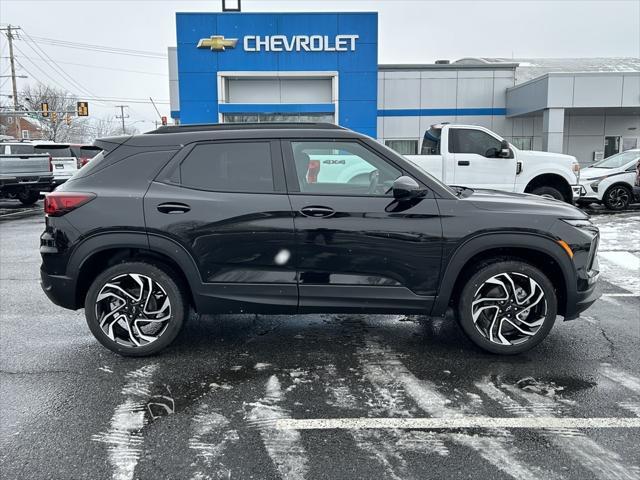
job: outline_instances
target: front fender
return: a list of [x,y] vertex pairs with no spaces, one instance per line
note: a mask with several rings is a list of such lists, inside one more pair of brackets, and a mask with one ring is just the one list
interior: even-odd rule
[[574,266],[564,250],[551,238],[537,234],[529,234],[506,233],[491,233],[481,234],[464,241],[449,258],[443,269],[444,272],[438,293],[431,312],[431,316],[441,316],[445,314],[454,291],[454,287],[459,276],[470,260],[483,252],[499,248],[507,249],[512,248],[523,248],[536,251],[552,258],[557,264],[561,270],[566,288],[566,300],[568,305],[577,300],[577,274]]

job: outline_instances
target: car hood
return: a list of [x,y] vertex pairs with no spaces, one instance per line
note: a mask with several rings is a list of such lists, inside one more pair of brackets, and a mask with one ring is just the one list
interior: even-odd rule
[[617,172],[621,169],[612,168],[614,169],[605,168],[589,167],[581,170],[581,180],[585,180],[612,174]]
[[530,194],[508,192],[493,190],[476,189],[463,200],[471,203],[476,207],[480,209],[498,212],[520,212],[524,214],[530,213],[541,214],[562,218],[583,219],[589,218],[586,214],[574,206],[559,200],[552,199]]
[[570,166],[577,161],[574,156],[557,153],[549,152],[538,151],[528,150],[519,150],[518,155],[519,159],[526,161],[534,161],[538,158],[547,160],[548,159],[554,159],[554,160]]

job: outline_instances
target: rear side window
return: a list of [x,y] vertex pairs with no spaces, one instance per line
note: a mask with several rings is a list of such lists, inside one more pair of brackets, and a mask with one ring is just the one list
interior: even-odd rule
[[183,186],[198,189],[216,191],[245,192],[274,192],[274,187],[270,148],[270,142],[251,142],[243,143],[235,142],[233,143],[217,143],[197,145],[182,162],[180,166],[180,182]]

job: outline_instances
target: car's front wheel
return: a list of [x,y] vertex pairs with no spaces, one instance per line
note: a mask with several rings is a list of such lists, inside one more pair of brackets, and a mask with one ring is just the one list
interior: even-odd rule
[[557,313],[557,299],[552,283],[540,270],[523,261],[507,260],[487,263],[477,269],[464,286],[458,302],[458,319],[465,333],[476,345],[492,353],[503,354],[518,354],[533,348],[545,338],[554,324]]
[[184,287],[174,274],[163,266],[142,262],[125,262],[108,268],[97,277],[90,287],[85,300],[85,314],[89,328],[98,341],[110,350],[125,356],[143,356],[155,354],[170,344],[178,334],[188,314],[188,307]]
[[623,210],[627,208],[631,202],[632,194],[629,188],[622,185],[614,185],[606,191],[603,197],[603,202],[608,209],[613,210]]

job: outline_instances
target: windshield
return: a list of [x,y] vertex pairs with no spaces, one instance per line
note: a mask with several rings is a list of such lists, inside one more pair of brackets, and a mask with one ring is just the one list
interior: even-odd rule
[[614,155],[595,163],[591,165],[591,167],[600,168],[604,168],[608,169],[617,168],[621,167],[634,160],[640,158],[640,150],[631,150]]

